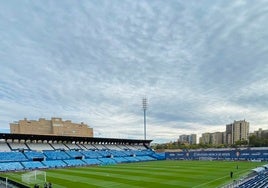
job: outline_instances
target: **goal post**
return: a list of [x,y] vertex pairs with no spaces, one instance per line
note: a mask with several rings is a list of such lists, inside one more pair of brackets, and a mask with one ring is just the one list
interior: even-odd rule
[[45,183],[46,181],[46,172],[37,170],[29,172],[28,172],[21,175],[21,178],[22,182],[29,184],[36,184]]

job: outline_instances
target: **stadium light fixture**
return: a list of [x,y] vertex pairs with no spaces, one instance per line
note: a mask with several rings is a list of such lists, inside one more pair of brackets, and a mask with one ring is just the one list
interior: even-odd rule
[[148,101],[146,97],[145,96],[142,100],[142,105],[144,113],[144,140],[146,140],[146,111],[148,107]]

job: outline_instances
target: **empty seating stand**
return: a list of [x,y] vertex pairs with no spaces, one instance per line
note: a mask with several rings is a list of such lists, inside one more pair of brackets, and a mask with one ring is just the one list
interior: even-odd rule
[[46,166],[39,161],[27,161],[25,162],[21,162],[21,163],[24,167],[26,169],[39,169],[46,168]]
[[268,169],[266,169],[266,170],[258,174],[253,178],[247,181],[242,184],[239,185],[238,188],[266,188],[268,187]]
[[51,168],[58,168],[67,167],[67,164],[61,160],[47,160],[49,161],[44,161],[42,162],[46,167]]
[[116,161],[111,158],[99,158],[99,160],[100,160],[102,165],[109,165],[116,164]]
[[66,159],[70,159],[70,155],[69,157],[66,152],[58,150],[52,150],[48,151],[44,151],[44,153],[47,159],[50,160],[58,160],[62,159],[60,160]]
[[11,142],[9,143],[0,141],[0,172],[10,171],[29,170],[49,168],[59,168],[90,165],[111,165],[119,163],[141,162],[142,161],[157,160],[153,155],[155,154],[152,150],[148,150],[146,147],[137,145],[117,144],[91,143],[71,143],[55,142],[47,140],[40,142],[40,140],[33,140],[35,141],[20,142]]
[[69,151],[71,150],[66,150],[68,151],[64,151],[72,158],[77,159],[82,159],[84,157],[83,154],[78,151],[73,150]]
[[43,161],[45,157],[45,155],[41,152],[31,151],[28,151],[24,152],[25,156],[29,159],[35,161]]
[[91,165],[99,165],[103,163],[99,160],[97,159],[96,159],[85,159],[83,160],[86,164]]
[[71,159],[67,159],[69,160],[64,160],[64,161],[67,165],[68,166],[82,166],[86,165],[86,162],[82,161],[83,160]]
[[21,164],[20,162],[10,162],[6,163],[0,163],[0,171],[3,172],[8,171],[12,171],[23,170],[24,168]]
[[16,152],[0,152],[0,162],[13,162],[18,161],[18,162],[22,161],[26,161],[28,160],[23,153],[15,151]]

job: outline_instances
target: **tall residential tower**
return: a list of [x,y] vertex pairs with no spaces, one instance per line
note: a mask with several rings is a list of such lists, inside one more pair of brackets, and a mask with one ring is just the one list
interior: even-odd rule
[[235,144],[236,141],[248,140],[249,132],[249,122],[248,122],[244,120],[239,120],[241,121],[234,121],[234,123],[226,125],[226,130],[225,143],[228,144]]

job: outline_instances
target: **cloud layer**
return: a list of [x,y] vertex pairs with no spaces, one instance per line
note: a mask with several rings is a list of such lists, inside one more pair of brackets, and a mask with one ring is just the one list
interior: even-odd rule
[[0,1],[0,118],[1,128],[9,128],[9,123],[23,118],[36,119],[40,117],[50,118],[56,116],[76,122],[82,121],[94,128],[95,136],[104,137],[132,138],[139,139],[143,138],[143,114],[141,102],[142,97],[146,96],[150,102],[147,114],[148,138],[157,141],[177,139],[180,134],[201,133],[207,131],[224,131],[225,125],[236,120],[245,119],[251,123],[251,130],[259,128],[268,128],[267,108],[268,84],[268,43],[268,2],[264,0],[256,2],[244,1],[215,1],[203,0],[198,2],[184,1],[105,1],[14,1]]

